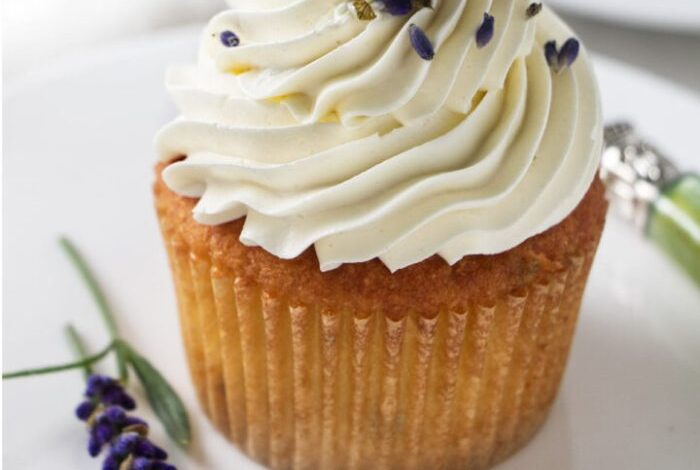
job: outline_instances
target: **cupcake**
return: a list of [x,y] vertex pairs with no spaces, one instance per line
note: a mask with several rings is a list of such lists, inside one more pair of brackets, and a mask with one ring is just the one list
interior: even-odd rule
[[590,62],[571,31],[546,7],[521,0],[422,1],[240,0],[209,22],[203,35],[198,64],[169,70],[167,85],[182,114],[156,138],[161,160],[156,168],[155,203],[173,274],[189,367],[201,407],[221,433],[252,458],[274,469],[479,469],[491,467],[524,445],[541,426],[556,395],[570,348],[582,296],[604,223],[607,205],[596,171],[603,140],[599,98]]

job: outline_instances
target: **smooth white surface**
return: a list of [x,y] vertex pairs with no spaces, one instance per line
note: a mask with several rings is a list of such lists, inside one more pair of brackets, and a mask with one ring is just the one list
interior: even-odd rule
[[226,6],[222,0],[12,0],[2,0],[3,71],[4,77],[14,77],[34,68],[40,68],[53,58],[107,41],[150,32],[165,27],[203,21]]
[[700,35],[700,3],[696,0],[551,0],[547,3],[558,10],[587,16],[608,22],[614,22],[627,25]]
[[[153,422],[153,437],[167,447],[179,469],[259,469],[217,435],[196,406],[182,351],[171,282],[151,203],[152,166],[156,158],[152,145],[153,133],[175,113],[161,83],[166,64],[189,61],[194,57],[198,28],[160,34],[144,41],[127,43],[46,67],[42,76],[16,84],[4,94],[4,288],[3,371],[71,359],[60,329],[70,320],[89,337],[95,350],[105,342],[105,334],[89,296],[54,241],[59,233],[69,234],[87,256],[120,316],[125,335],[163,370],[182,395],[190,410],[195,442],[188,456],[168,443],[145,403],[139,412]],[[700,290],[638,235],[611,216],[586,296],[574,349],[561,394],[544,429],[528,447],[502,466],[498,470],[539,469],[543,470],[696,469],[700,435]],[[3,383],[3,462],[8,469],[92,469],[100,467],[85,454],[85,431],[71,413],[83,387],[78,372]],[[700,113],[698,97],[621,65],[599,59],[598,66],[607,118],[630,117],[683,165],[698,168],[696,137]],[[105,361],[100,370],[113,372],[112,364]]]

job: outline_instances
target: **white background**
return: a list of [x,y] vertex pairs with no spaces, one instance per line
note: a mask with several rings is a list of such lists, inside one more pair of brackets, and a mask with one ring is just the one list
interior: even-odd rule
[[[224,0],[2,0],[3,16],[3,32],[4,76],[6,80],[18,77],[34,68],[40,68],[49,60],[67,53],[79,53],[122,37],[131,37],[156,29],[160,29],[182,24],[202,22],[224,6]],[[573,7],[580,0],[549,0],[550,5],[564,7],[564,15],[591,50],[641,67],[700,92],[700,22],[695,29],[685,21],[681,33],[647,29],[645,24],[634,25],[632,13],[628,18],[620,18],[620,14],[612,15],[621,8],[604,11],[606,5],[621,5],[632,0],[585,0],[586,8]],[[634,7],[642,13],[656,5],[679,4],[674,12],[687,8],[697,11],[700,0],[634,0]],[[571,15],[569,12],[594,11],[594,6],[599,9],[594,19]],[[624,25],[618,25],[615,20],[626,20]]]

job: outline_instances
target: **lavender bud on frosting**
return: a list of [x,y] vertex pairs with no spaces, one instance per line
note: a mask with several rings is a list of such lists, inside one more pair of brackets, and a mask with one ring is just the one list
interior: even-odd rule
[[564,44],[561,49],[559,53],[559,59],[560,63],[564,66],[569,67],[575,62],[579,54],[580,48],[580,44],[578,40],[574,38],[569,38]]
[[574,38],[570,38],[562,45],[561,49],[557,49],[556,41],[553,40],[546,43],[544,47],[544,51],[547,62],[554,72],[558,73],[568,67],[571,67],[578,57],[580,50],[580,44],[578,40]]
[[476,34],[476,42],[478,47],[481,48],[485,47],[492,39],[494,34],[495,28],[495,18],[488,13],[484,13],[483,21]]
[[384,10],[390,14],[396,16],[402,16],[410,13],[413,7],[411,0],[383,0]]
[[228,30],[220,33],[220,40],[222,44],[226,47],[237,47],[240,43],[240,38],[232,31]]
[[421,58],[425,60],[432,60],[435,54],[433,46],[430,40],[423,31],[423,30],[414,24],[411,24],[409,28],[409,34],[411,43],[414,49]]
[[371,6],[368,1],[364,0],[354,0],[352,4],[358,19],[365,21],[372,20],[376,18],[376,14]]
[[558,66],[558,52],[557,48],[556,41],[548,41],[544,47],[544,51],[547,62],[550,67],[554,67]]
[[538,2],[535,2],[530,4],[526,11],[526,14],[528,18],[533,18],[539,14],[542,10],[543,4]]

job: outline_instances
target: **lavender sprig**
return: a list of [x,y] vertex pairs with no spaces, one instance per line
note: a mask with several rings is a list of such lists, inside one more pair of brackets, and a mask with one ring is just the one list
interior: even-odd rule
[[[136,408],[136,402],[126,391],[120,382],[108,376],[93,374],[89,365],[84,369],[87,374],[84,399],[76,408],[75,413],[78,419],[87,423],[89,436],[88,453],[93,457],[100,455],[105,447],[110,447],[102,466],[103,470],[159,470],[176,470],[176,466],[166,463],[167,453],[147,439],[149,428],[144,420],[126,413]],[[80,336],[72,325],[67,325],[66,336],[80,358],[86,356],[86,350]]]
[[167,453],[147,438],[149,429],[147,423],[139,418],[127,414],[126,411],[135,409],[135,401],[123,388],[121,384],[110,377],[98,375],[90,375],[87,382],[84,401],[80,403],[76,409],[76,416],[87,423],[89,436],[88,453],[93,457],[99,456],[105,447],[110,447],[102,466],[103,470],[119,470],[123,468],[133,469],[137,468],[152,469],[175,470],[174,466],[166,463]]
[[[128,366],[134,370],[146,392],[149,402],[170,436],[179,445],[187,445],[190,440],[189,420],[184,405],[176,393],[161,374],[125,340],[119,334],[116,321],[104,295],[84,260],[72,243],[66,239],[60,239],[61,245],[85,281],[97,304],[112,339],[108,346],[94,356],[88,354],[76,330],[70,324],[66,330],[67,337],[80,360],[70,363],[3,374],[3,379],[7,379],[44,374],[80,368],[84,371],[87,383],[83,401],[74,410],[78,418],[87,422],[90,436],[88,450],[91,456],[98,456],[105,447],[110,447],[102,467],[106,470],[175,470],[174,466],[166,463],[167,454],[147,439],[148,425],[142,419],[126,414],[136,408],[136,403],[124,388],[128,375]],[[115,352],[121,380],[92,373],[92,366],[111,352]]]

